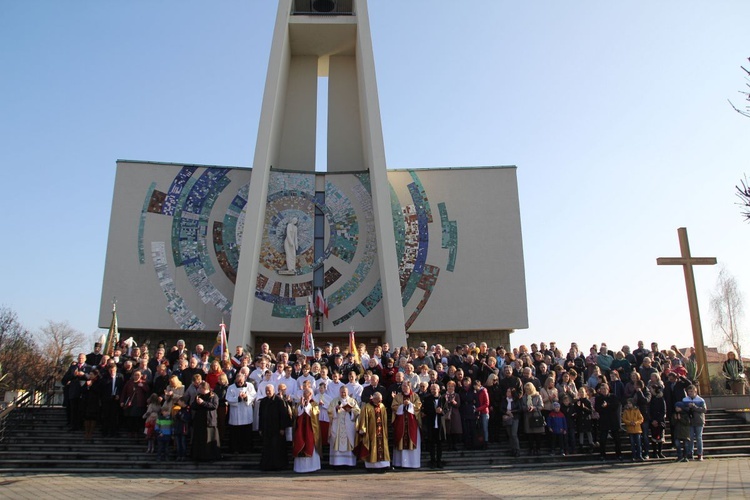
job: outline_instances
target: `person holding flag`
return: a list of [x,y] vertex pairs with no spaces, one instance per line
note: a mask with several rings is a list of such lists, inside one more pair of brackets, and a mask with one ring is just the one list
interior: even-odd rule
[[224,355],[227,351],[227,343],[226,326],[222,320],[220,326],[220,330],[217,335],[216,342],[214,346],[211,351],[211,355],[219,359],[220,360],[224,360]]
[[355,331],[351,327],[349,335],[349,352],[353,357],[353,362],[361,366],[361,360],[360,355],[355,339]]
[[305,321],[303,331],[301,346],[301,353],[305,356],[307,360],[314,358],[315,353],[315,349],[313,336],[312,331],[312,316],[310,313],[309,308],[305,317]]

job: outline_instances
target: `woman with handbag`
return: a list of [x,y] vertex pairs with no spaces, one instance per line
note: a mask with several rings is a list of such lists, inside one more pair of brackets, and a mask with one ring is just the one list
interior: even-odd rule
[[543,408],[543,404],[541,396],[537,391],[533,383],[527,382],[524,386],[524,394],[522,400],[522,407],[524,414],[524,430],[529,440],[530,455],[540,455],[540,440],[545,431],[545,422],[541,412]]
[[193,422],[192,457],[194,461],[211,461],[221,459],[220,446],[220,439],[217,427],[217,409],[219,405],[219,397],[212,391],[208,382],[202,382],[199,387],[198,392],[195,399],[191,405],[191,411]]
[[132,438],[142,434],[144,427],[143,415],[147,407],[147,400],[150,393],[150,389],[148,383],[143,379],[140,371],[136,370],[125,385],[123,390],[122,403],[123,413],[130,436]]

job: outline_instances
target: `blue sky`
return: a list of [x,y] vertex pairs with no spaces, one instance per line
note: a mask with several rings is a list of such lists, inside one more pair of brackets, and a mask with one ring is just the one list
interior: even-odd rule
[[[611,345],[657,340],[663,345],[692,344],[682,270],[655,266],[656,257],[678,255],[677,227],[687,226],[694,255],[715,256],[750,291],[750,226],[741,219],[732,190],[750,167],[750,119],[739,117],[727,103],[745,84],[739,67],[750,54],[750,1],[539,2],[418,0],[378,0],[369,5],[387,160],[390,168],[498,165],[517,165],[527,277],[530,328],[512,335],[513,345],[543,340],[585,345],[606,340]],[[96,332],[116,159],[251,166],[276,6],[269,0],[205,2],[193,1],[70,2],[0,0],[0,165],[3,181],[0,258],[4,264],[0,303],[15,309],[25,325],[36,330],[48,320],[66,320],[85,333]],[[718,273],[717,267],[696,269],[706,344],[713,345],[708,300]]]

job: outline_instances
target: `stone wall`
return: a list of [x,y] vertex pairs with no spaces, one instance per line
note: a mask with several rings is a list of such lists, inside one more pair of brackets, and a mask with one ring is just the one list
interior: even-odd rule
[[483,341],[487,343],[489,347],[494,349],[499,346],[503,346],[508,350],[510,347],[510,330],[490,330],[488,331],[468,331],[446,332],[428,332],[410,333],[407,340],[409,346],[417,346],[420,342],[425,341],[429,345],[433,345],[439,343],[452,352],[458,344],[468,344],[472,342],[478,344]]

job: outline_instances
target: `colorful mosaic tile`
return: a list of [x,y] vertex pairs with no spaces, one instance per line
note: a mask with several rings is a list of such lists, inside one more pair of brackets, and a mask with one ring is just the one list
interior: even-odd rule
[[201,330],[205,329],[205,324],[196,316],[192,312],[186,305],[183,299],[177,290],[174,281],[167,259],[166,247],[164,242],[155,241],[151,243],[151,251],[154,269],[159,281],[160,286],[168,302],[166,310],[181,329],[190,330]]
[[[358,182],[339,186],[336,179],[339,174],[325,177],[325,205],[320,205],[315,198],[315,174],[274,171],[270,175],[264,236],[261,246],[260,262],[264,270],[258,274],[255,297],[273,304],[272,316],[282,318],[301,318],[305,314],[307,298],[313,294],[312,280],[298,282],[299,277],[309,274],[318,266],[325,265],[324,286],[331,311],[353,296],[362,297],[360,289],[372,270],[378,256],[369,173],[353,174]],[[145,197],[139,227],[138,255],[140,263],[145,263],[144,234],[148,214],[172,217],[170,250],[176,267],[183,267],[189,282],[204,303],[212,304],[224,312],[231,313],[231,302],[212,284],[211,277],[215,273],[211,250],[223,273],[232,283],[236,282],[246,205],[248,201],[249,183],[240,186],[220,220],[213,220],[210,237],[208,225],[217,199],[226,195],[231,182],[226,168],[182,167],[166,192],[158,191],[156,183],[152,183]],[[423,309],[436,283],[439,267],[428,264],[429,224],[433,222],[430,204],[417,172],[409,171],[412,181],[406,186],[412,202],[402,207],[393,187],[390,192],[391,208],[403,301],[405,307],[418,289],[425,293],[407,322],[408,328]],[[204,328],[203,323],[187,307],[177,291],[167,265],[165,244],[152,241],[152,253],[162,289],[169,302],[168,311],[180,328]],[[285,266],[284,242],[286,225],[292,216],[298,218],[298,264],[296,277],[281,276],[275,272]],[[439,203],[443,246],[449,253],[447,270],[454,271],[458,240],[456,221],[449,221],[445,203]],[[383,298],[380,280],[353,309],[332,319],[335,326],[358,314],[366,317]],[[313,252],[314,214],[317,208],[325,214],[327,243],[323,257],[315,261]],[[356,267],[345,277],[333,266],[332,256]]]
[[[186,200],[174,210],[172,235],[178,237],[177,249],[173,248],[173,256],[176,250],[179,257],[179,266],[183,266],[190,283],[195,289],[200,299],[207,304],[211,303],[224,312],[229,313],[231,309],[231,301],[216,288],[208,277],[215,272],[207,249],[207,226],[211,211],[220,193],[229,185],[230,181],[226,176],[229,170],[225,168],[211,168],[205,170],[194,183],[186,182],[180,200]],[[188,196],[183,197],[186,191]]]
[[342,275],[335,267],[330,267],[325,271],[324,278],[324,288],[328,288],[334,284]]
[[328,296],[329,308],[335,306],[347,299],[355,293],[370,271],[377,255],[377,248],[375,234],[375,229],[372,206],[372,200],[369,192],[364,183],[360,183],[353,186],[352,190],[354,194],[356,204],[360,208],[363,218],[359,222],[359,229],[364,229],[364,234],[360,233],[360,237],[365,236],[365,244],[361,259],[350,279]]
[[422,184],[415,170],[410,170],[409,172],[413,180],[413,188],[411,184],[408,189],[416,191],[417,195],[412,192],[412,197],[414,201],[415,205],[417,205],[420,211],[424,213],[427,219],[427,222],[432,223],[433,219],[429,201]]
[[438,209],[440,214],[442,234],[442,248],[449,250],[449,257],[446,269],[451,272],[454,271],[457,254],[458,237],[456,221],[450,221],[448,218],[447,209],[445,203],[442,202],[438,204]]
[[166,197],[162,206],[162,214],[170,216],[174,215],[175,208],[179,205],[181,206],[184,201],[181,197],[182,192],[188,181],[196,170],[196,167],[186,167],[188,166],[182,168],[175,178],[166,194]]
[[438,267],[430,265],[426,265],[424,269],[424,273],[419,281],[417,287],[424,291],[423,297],[415,309],[405,323],[405,328],[408,330],[421,313],[428,301],[436,284],[440,269]]

